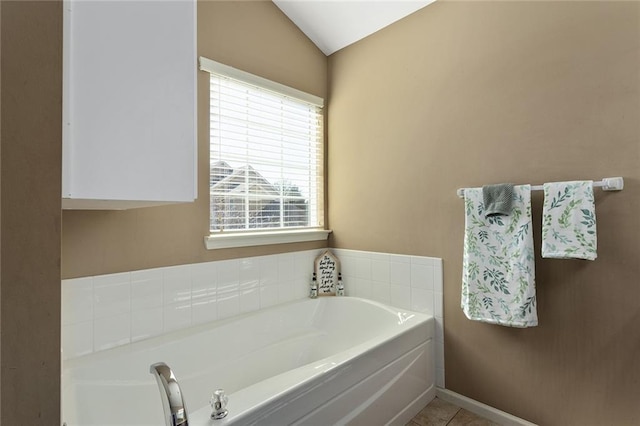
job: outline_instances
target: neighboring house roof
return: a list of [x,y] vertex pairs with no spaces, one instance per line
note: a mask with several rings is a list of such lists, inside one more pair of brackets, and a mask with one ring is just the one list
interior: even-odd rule
[[210,168],[210,185],[223,179],[229,175],[233,172],[233,168],[225,161],[220,160],[213,163]]
[[[250,165],[240,167],[234,170],[225,161],[220,161],[212,165],[212,170],[217,171],[210,176],[212,184],[210,188],[212,216],[212,229],[217,228],[216,221],[220,220],[226,229],[242,229],[246,226],[245,222],[248,218],[249,224],[258,224],[262,227],[267,226],[278,226],[284,216],[284,220],[287,226],[306,226],[308,222],[307,212],[308,208],[306,200],[302,199],[289,199],[282,204],[280,197],[280,187],[271,183]],[[285,187],[285,195],[299,195],[299,190],[295,187]],[[253,194],[251,198],[246,202],[247,193]],[[218,177],[222,177],[218,180],[213,180]],[[217,216],[222,213],[222,217]]]
[[[252,167],[248,165],[234,170],[228,175],[211,186],[211,194],[218,195],[235,195],[242,197],[249,191],[250,193],[263,195],[267,198],[280,196],[279,190]],[[227,167],[229,165],[223,162]]]

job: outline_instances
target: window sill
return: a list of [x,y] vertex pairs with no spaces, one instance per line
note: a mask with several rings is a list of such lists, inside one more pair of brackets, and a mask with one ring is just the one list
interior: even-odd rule
[[210,250],[228,248],[246,247],[277,244],[317,241],[326,240],[331,230],[313,229],[305,229],[301,230],[291,230],[271,232],[224,233],[220,233],[204,237],[206,249]]

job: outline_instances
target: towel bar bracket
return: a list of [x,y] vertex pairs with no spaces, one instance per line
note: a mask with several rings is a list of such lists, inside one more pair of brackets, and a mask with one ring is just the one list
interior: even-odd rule
[[621,177],[613,177],[609,178],[603,178],[602,181],[602,190],[607,191],[618,191],[623,190],[624,186],[624,179]]

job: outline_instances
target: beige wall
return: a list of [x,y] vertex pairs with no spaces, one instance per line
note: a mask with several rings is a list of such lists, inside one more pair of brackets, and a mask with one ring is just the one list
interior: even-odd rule
[[[376,34],[329,57],[329,211],[334,247],[443,257],[445,268],[445,316],[446,384],[449,389],[543,425],[640,425],[640,285],[640,50],[640,3],[632,2],[437,2]],[[599,258],[595,262],[536,259],[539,326],[531,329],[513,329],[466,320],[460,308],[462,248],[464,220],[462,200],[456,196],[456,188],[503,182],[540,184],[546,181],[625,176],[625,190],[620,193],[597,192]],[[535,250],[540,248],[541,193],[533,193]]]
[[[336,247],[438,256],[445,259],[446,380],[448,388],[541,424],[636,424],[640,422],[638,344],[640,340],[639,236],[640,117],[640,10],[637,3],[438,2],[373,36],[332,56],[329,62],[331,141],[329,165],[330,221]],[[59,170],[59,152],[54,135],[59,135],[59,89],[61,16],[56,2],[40,9],[28,1],[25,22],[9,14],[2,1],[2,88],[1,297],[2,421],[18,425],[13,415],[28,413],[25,424],[57,423],[58,397],[59,286],[52,278],[59,253],[55,228],[59,218],[50,205],[59,202]],[[553,180],[624,175],[627,188],[616,194],[598,192],[599,258],[596,262],[537,260],[539,328],[516,330],[467,321],[459,309],[463,218],[461,200],[455,196],[455,188],[505,181],[538,183]],[[201,238],[207,233],[206,160],[206,74],[199,74],[200,197],[196,204],[113,212],[63,212],[63,278],[314,247],[317,243],[243,250],[205,251]],[[199,2],[199,50],[202,55],[321,96],[327,91],[326,58],[269,2]],[[38,151],[19,150],[20,161],[6,169],[8,119],[30,131],[18,134],[25,147],[37,141]],[[10,80],[25,93],[7,92],[8,45],[26,66]],[[18,96],[34,109],[7,114],[6,102]],[[534,196],[534,232],[539,235],[541,197]],[[30,85],[46,94],[36,102]],[[15,40],[8,44],[6,35],[11,30]],[[41,167],[35,171],[31,158]]]
[[60,423],[60,213],[61,169],[62,1],[1,1],[1,63],[0,74],[1,95],[0,170],[0,351],[0,425],[51,425]]
[[[203,239],[208,233],[208,172],[208,136],[208,73],[198,72],[198,123],[199,191],[198,200],[192,204],[136,209],[128,211],[64,211],[62,241],[62,277],[66,278],[222,259],[325,247],[327,242],[319,242],[211,251],[205,249]],[[199,1],[198,6],[198,54],[203,56],[322,97],[327,95],[327,59],[271,1]]]

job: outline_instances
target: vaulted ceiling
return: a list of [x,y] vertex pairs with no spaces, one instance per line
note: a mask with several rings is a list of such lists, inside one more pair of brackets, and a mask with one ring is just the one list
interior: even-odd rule
[[272,0],[318,47],[327,56],[365,37],[426,6],[436,0],[398,0],[394,1],[382,0]]

